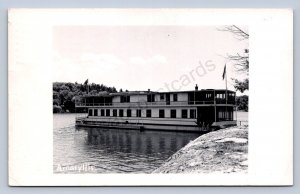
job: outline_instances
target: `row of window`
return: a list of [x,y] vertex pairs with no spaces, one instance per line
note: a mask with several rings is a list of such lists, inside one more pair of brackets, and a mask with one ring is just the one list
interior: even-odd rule
[[[130,101],[130,96],[120,96],[120,102],[123,103],[129,103]],[[155,94],[148,94],[147,97],[147,102],[155,102]],[[174,102],[178,101],[178,97],[177,94],[173,94],[173,100]],[[165,100],[165,94],[160,94],[160,99],[161,101]],[[171,101],[170,100],[169,98],[171,97],[167,97],[167,101]],[[171,94],[166,94],[169,95]]]
[[226,112],[228,111],[222,111],[222,110],[218,112],[218,115],[219,119],[225,119],[232,120],[233,118],[233,112],[231,111]]
[[120,96],[120,102],[123,103],[129,103],[130,101],[130,96]]
[[[155,94],[148,94],[147,97],[147,102],[155,102]],[[177,94],[173,94],[173,100],[174,102],[178,101],[178,96]],[[160,94],[160,100],[163,101],[165,100],[165,94]],[[166,101],[170,101],[170,94],[166,94],[167,98],[166,96]]]
[[[98,109],[89,109],[88,115],[91,116],[104,116],[108,117],[111,116],[110,113],[110,109],[101,109],[100,111],[100,115],[98,115]],[[113,117],[118,117],[116,116],[123,117],[124,115],[124,110],[122,109],[113,109],[112,114]],[[188,109],[182,109],[181,112],[181,118],[188,118],[188,113]],[[170,112],[170,118],[177,118],[177,110],[175,109],[171,109]],[[196,111],[195,109],[191,109],[189,110],[190,114],[189,113],[190,117],[189,118],[196,118]],[[159,118],[165,118],[165,110],[163,109],[159,109]],[[152,110],[150,109],[146,109],[146,117],[152,117]],[[137,109],[136,112],[136,117],[142,117],[142,111],[141,109]],[[131,109],[127,109],[126,111],[127,115],[126,113],[127,118],[132,116],[132,111]]]

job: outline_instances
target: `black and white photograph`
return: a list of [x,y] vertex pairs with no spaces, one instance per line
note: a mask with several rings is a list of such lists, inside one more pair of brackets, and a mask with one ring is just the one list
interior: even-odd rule
[[293,181],[293,101],[292,97],[293,87],[293,32],[292,11],[285,9],[272,10],[261,9],[113,9],[11,9],[8,16],[9,54],[9,185],[16,186],[161,186],[291,185]]
[[248,134],[249,46],[249,32],[247,26],[235,25],[224,26],[58,26],[53,28],[53,43],[55,72],[53,86],[53,173],[211,173],[215,172],[226,173],[247,173],[248,165]]

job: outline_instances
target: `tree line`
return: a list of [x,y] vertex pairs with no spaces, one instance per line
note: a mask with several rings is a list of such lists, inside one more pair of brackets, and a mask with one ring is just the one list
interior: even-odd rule
[[[109,87],[102,84],[97,84],[93,83],[89,84],[85,83],[86,84],[76,83],[78,82],[73,83],[67,82],[69,83],[61,82],[54,82],[53,85],[53,113],[58,113],[69,112],[74,113],[75,111],[75,103],[77,99],[88,94],[91,95],[95,95],[101,92],[107,91],[105,92],[113,93],[117,92],[116,88],[114,87]],[[76,112],[80,112],[84,110],[76,110]]]

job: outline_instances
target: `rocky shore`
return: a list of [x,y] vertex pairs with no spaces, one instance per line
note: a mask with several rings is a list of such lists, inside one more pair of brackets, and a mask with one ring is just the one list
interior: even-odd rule
[[239,172],[246,173],[248,168],[248,126],[239,126],[237,127],[232,127],[208,133],[201,136],[191,142],[177,152],[168,159],[165,164],[164,164],[154,171],[152,173],[226,173]]

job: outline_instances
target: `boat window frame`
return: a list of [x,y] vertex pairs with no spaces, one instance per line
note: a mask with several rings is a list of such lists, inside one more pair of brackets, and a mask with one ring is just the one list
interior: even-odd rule
[[[127,109],[126,112],[126,116],[128,117],[132,117],[132,110],[131,109]],[[128,114],[129,113],[131,114]]]
[[88,116],[93,116],[93,109],[89,109],[88,112]]
[[159,118],[165,118],[165,110],[163,109],[159,109]]
[[[105,115],[106,117],[110,117],[110,109],[106,109],[105,111]],[[107,113],[108,113],[108,114],[107,115]]]
[[[182,109],[181,112],[181,118],[185,118],[185,119],[188,118],[188,109]],[[183,112],[186,111],[185,117],[184,116]]]
[[160,94],[160,101],[164,101],[165,99],[165,95],[164,94]]
[[113,117],[117,117],[118,115],[118,110],[117,109],[113,109]]
[[[123,109],[119,109],[119,117],[124,117],[124,110]],[[121,113],[122,113],[122,114],[121,115]]]
[[136,117],[141,117],[142,116],[141,111],[141,109],[137,109],[136,112]]
[[105,110],[103,109],[101,109],[100,112],[101,117],[104,117],[105,115]]
[[176,102],[178,101],[178,95],[179,94],[175,93],[173,95],[173,101]]
[[[151,109],[146,109],[146,116],[147,118],[151,118],[152,117],[152,110]],[[151,115],[149,116],[149,115]],[[149,114],[150,113],[150,114]]]
[[93,109],[93,110],[94,115],[92,116],[98,116],[98,109]]
[[155,102],[155,94],[147,94],[147,102]]
[[[177,118],[177,110],[175,109],[171,109],[170,112],[170,118],[175,118]],[[172,114],[173,110],[175,112],[175,117],[174,116],[174,114]]]
[[[190,109],[190,117],[188,118],[195,119],[196,117],[196,109]],[[193,115],[193,116],[192,117],[192,115]]]
[[120,97],[120,103],[130,103],[130,95],[123,95],[121,96]]

